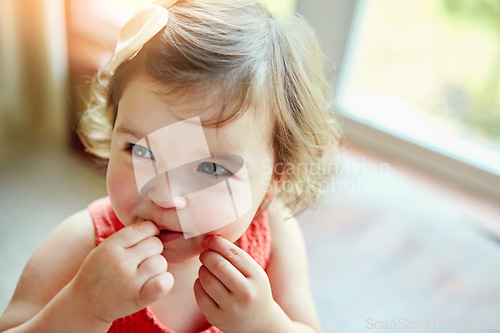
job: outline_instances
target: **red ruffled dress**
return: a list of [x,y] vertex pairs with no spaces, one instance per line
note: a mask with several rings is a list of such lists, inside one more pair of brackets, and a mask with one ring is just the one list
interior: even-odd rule
[[[268,263],[270,255],[270,235],[267,214],[268,213],[264,212],[256,215],[248,228],[239,240],[239,246],[248,253],[265,269]],[[115,333],[130,332],[153,333],[175,333],[174,331],[167,328],[158,320],[155,317],[151,310],[148,307],[131,315],[115,320],[108,331]],[[111,205],[109,197],[105,197],[95,201],[88,206],[96,231],[96,245],[117,231],[124,227],[117,217]],[[204,333],[221,333],[221,330],[213,326],[201,332]]]

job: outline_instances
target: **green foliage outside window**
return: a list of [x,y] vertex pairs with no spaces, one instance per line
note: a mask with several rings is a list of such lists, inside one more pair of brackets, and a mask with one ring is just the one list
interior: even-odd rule
[[[500,139],[500,1],[496,0],[442,0],[443,8],[447,18],[454,24],[461,25],[466,25],[483,28],[486,34],[490,34],[498,41],[496,51],[488,74],[484,76],[481,82],[463,82],[461,87],[459,87],[467,102],[464,112],[460,113],[464,121],[468,121],[472,125],[480,128],[489,135],[496,139]],[[477,59],[478,63],[483,60]]]

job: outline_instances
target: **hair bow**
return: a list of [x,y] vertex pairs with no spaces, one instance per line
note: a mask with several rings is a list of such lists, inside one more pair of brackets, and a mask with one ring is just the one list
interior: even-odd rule
[[110,61],[109,72],[113,76],[116,70],[124,61],[133,59],[146,43],[163,28],[165,27],[168,21],[168,9],[175,4],[176,0],[158,0],[140,9],[124,24],[120,30],[119,38],[113,56]]

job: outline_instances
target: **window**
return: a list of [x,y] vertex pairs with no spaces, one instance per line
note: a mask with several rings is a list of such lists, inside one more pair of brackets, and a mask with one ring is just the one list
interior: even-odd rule
[[500,177],[500,55],[500,2],[484,0],[429,0],[411,1],[389,0],[368,0],[359,3],[356,31],[352,36],[347,64],[344,68],[338,96],[342,110],[347,116],[391,134],[477,167]]
[[308,18],[322,40],[328,55],[336,67],[336,108],[348,141],[407,162],[447,181],[489,199],[497,200],[500,196],[500,142],[498,133],[500,86],[495,80],[500,56],[499,2],[484,0],[429,0],[413,1],[383,0],[342,0],[331,2],[320,0],[298,1],[298,11]]

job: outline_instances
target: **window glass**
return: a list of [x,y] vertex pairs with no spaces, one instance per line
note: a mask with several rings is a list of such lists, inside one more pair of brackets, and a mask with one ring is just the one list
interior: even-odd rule
[[348,113],[367,123],[496,173],[500,173],[500,1],[480,0],[367,0],[358,21],[357,33],[353,37],[349,64],[339,97]]

